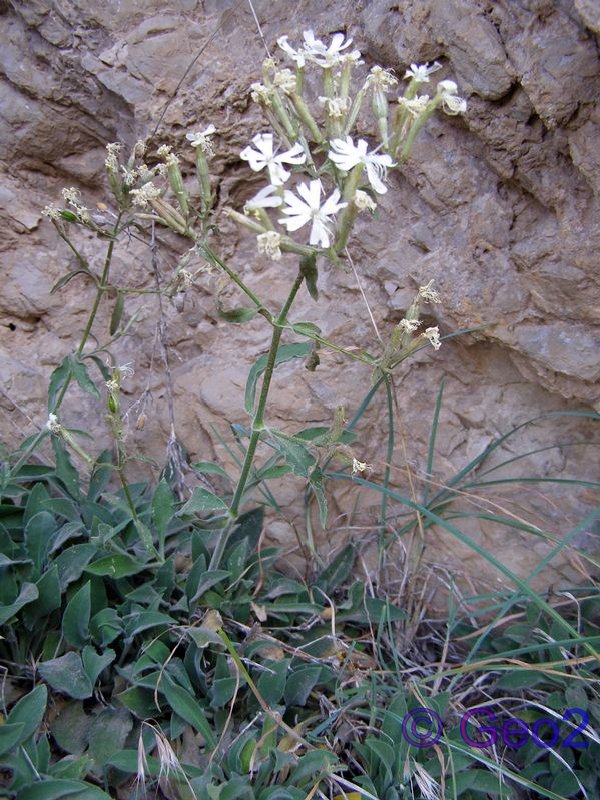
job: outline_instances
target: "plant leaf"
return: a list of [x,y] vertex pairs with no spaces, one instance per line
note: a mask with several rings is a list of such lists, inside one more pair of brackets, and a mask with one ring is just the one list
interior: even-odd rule
[[111,800],[110,796],[96,786],[82,781],[52,778],[28,785],[19,791],[15,800],[62,800],[67,797],[71,800]]
[[124,292],[118,291],[117,296],[111,316],[109,328],[110,336],[114,336],[118,329],[121,321],[124,308],[125,296]]
[[89,733],[89,743],[88,754],[93,760],[96,774],[101,775],[108,760],[122,750],[128,735],[133,727],[133,720],[128,710],[124,708],[106,708],[93,720]]
[[75,544],[65,550],[55,559],[55,563],[58,569],[58,574],[61,592],[64,592],[67,586],[81,576],[85,567],[97,551],[97,546],[89,543]]
[[285,688],[284,695],[286,706],[305,706],[309,696],[320,676],[322,667],[319,665],[307,665],[294,670],[288,678]]
[[71,353],[70,360],[70,367],[72,376],[74,377],[81,389],[82,389],[97,400],[100,400],[100,394],[95,384],[90,377],[86,365],[75,355]]
[[115,553],[103,557],[89,564],[85,567],[85,571],[97,576],[110,577],[116,579],[136,574],[140,572],[146,568],[146,564],[139,559],[126,554]]
[[304,276],[309,294],[313,300],[318,301],[319,294],[317,285],[318,277],[318,270],[316,264],[316,253],[312,253],[303,257],[300,262],[300,270]]
[[254,318],[259,310],[257,307],[240,307],[228,310],[224,309],[221,303],[217,302],[217,312],[219,317],[224,320],[231,323],[244,323]]
[[51,374],[48,391],[48,412],[52,413],[56,411],[57,400],[60,392],[67,383],[71,377],[71,370],[70,357],[66,356],[58,367]]
[[327,501],[323,484],[324,476],[320,468],[315,467],[310,474],[309,482],[317,499],[319,510],[320,525],[325,529],[327,522],[327,513],[328,509],[327,505]]
[[208,490],[201,487],[195,487],[192,496],[182,508],[177,512],[177,516],[181,516],[189,514],[202,513],[209,511],[222,510],[226,510],[227,506],[225,502],[216,495]]
[[37,586],[29,582],[24,582],[21,587],[20,593],[15,601],[8,605],[0,606],[0,625],[4,624],[22,608],[26,605],[33,602],[39,598],[39,592]]
[[69,272],[58,280],[50,290],[50,294],[53,294],[69,282],[72,278],[81,273],[91,278],[91,273],[86,269],[82,268],[78,268]]
[[325,593],[329,595],[341,586],[347,579],[351,573],[353,567],[356,560],[356,550],[351,543],[345,546],[334,558],[330,563],[318,576],[316,582],[316,586],[322,589]]
[[60,748],[69,754],[78,755],[82,754],[88,745],[90,729],[93,717],[85,712],[82,701],[78,700],[73,700],[66,703],[52,722],[50,728],[53,737]]
[[82,655],[82,661],[85,673],[93,686],[103,670],[115,660],[117,654],[111,648],[107,649],[101,654],[96,653],[95,649],[88,644],[83,648]]
[[152,501],[152,518],[156,529],[159,542],[159,549],[163,553],[165,539],[169,523],[173,519],[174,515],[175,499],[171,490],[166,481],[162,478],[159,482],[155,490]]
[[269,440],[290,467],[295,475],[297,475],[308,478],[316,463],[316,459],[307,446],[302,442],[290,436],[285,435],[270,428],[268,434]]
[[57,436],[52,436],[51,439],[56,461],[56,474],[62,482],[69,493],[75,499],[79,499],[79,475],[72,462],[69,454],[62,439]]
[[91,607],[91,592],[90,581],[87,581],[71,598],[67,605],[63,616],[62,625],[63,636],[66,642],[74,647],[79,648],[83,647],[90,638],[89,627]]
[[17,723],[5,723],[0,726],[0,757],[8,752],[16,746],[19,742],[23,741],[28,737],[22,737],[22,734],[25,727],[25,722],[19,722]]
[[191,725],[199,733],[203,736],[209,747],[214,748],[216,745],[216,738],[211,728],[206,719],[203,709],[189,692],[175,683],[167,673],[164,673],[162,682],[160,688],[172,709],[183,719]]
[[57,527],[56,522],[52,514],[46,511],[41,511],[31,518],[27,523],[24,530],[25,548],[27,555],[31,560],[35,566],[37,575],[41,573],[46,560],[50,541]]
[[[252,415],[255,403],[256,383],[266,368],[268,355],[265,353],[258,358],[252,367],[249,373],[246,385],[245,394],[245,409],[248,414]],[[284,362],[296,358],[302,358],[308,355],[312,349],[312,342],[284,344],[279,347],[275,361],[275,367]]]
[[93,686],[84,670],[81,658],[77,653],[70,651],[60,657],[43,662],[37,666],[42,677],[54,690],[67,695],[75,699],[85,699],[93,695]]
[[18,700],[8,715],[6,722],[11,725],[22,723],[23,727],[18,743],[24,742],[32,736],[38,729],[42,722],[46,710],[48,694],[46,686],[42,685],[36,687],[26,695]]

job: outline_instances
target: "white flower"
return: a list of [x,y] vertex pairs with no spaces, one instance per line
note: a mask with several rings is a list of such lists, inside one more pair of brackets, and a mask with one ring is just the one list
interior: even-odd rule
[[369,181],[374,190],[380,194],[387,192],[387,188],[382,181],[386,176],[387,167],[395,166],[391,156],[387,154],[379,155],[373,152],[367,153],[368,143],[360,138],[355,146],[352,139],[349,135],[346,140],[336,139],[331,142],[332,149],[327,156],[341,169],[348,172],[361,162],[366,168]]
[[299,68],[303,68],[305,65],[305,54],[300,50],[297,51],[292,48],[287,41],[288,37],[287,35],[280,37],[277,41],[278,46],[294,61]]
[[133,186],[138,178],[138,169],[130,169],[124,165],[121,165],[121,170],[123,177],[123,183],[128,187]]
[[217,132],[215,126],[211,122],[204,131],[188,134],[186,134],[186,138],[190,143],[192,147],[197,148],[199,147],[206,156],[211,157],[214,153],[212,143],[210,137]]
[[273,90],[259,82],[251,83],[251,97],[254,102],[268,106],[272,104],[272,91]]
[[133,190],[130,193],[133,199],[133,204],[145,208],[146,208],[151,200],[160,197],[160,190],[152,182],[148,182],[139,189]]
[[398,97],[398,103],[410,114],[415,117],[419,116],[426,108],[429,102],[429,95],[425,94],[409,99],[402,97]]
[[347,203],[339,203],[341,194],[337,188],[321,206],[320,201],[323,188],[320,180],[314,180],[309,183],[300,184],[297,190],[302,199],[298,198],[291,190],[285,190],[284,197],[287,207],[282,210],[288,218],[279,218],[279,223],[285,226],[288,231],[295,231],[312,221],[312,226],[309,241],[311,245],[319,245],[323,247],[330,247],[330,233],[329,218],[345,207]]
[[458,89],[457,85],[454,81],[448,80],[444,80],[439,83],[437,87],[437,93],[441,98],[443,108],[446,113],[450,115],[455,115],[466,112],[467,108],[467,104],[465,100],[457,95]]
[[105,165],[108,170],[114,173],[118,172],[119,166],[118,158],[120,150],[122,149],[122,144],[117,142],[111,143],[106,144],[107,156],[105,161]]
[[372,465],[360,461],[353,457],[352,470],[352,474],[361,473],[367,471],[367,470],[372,471],[373,468]]
[[392,72],[384,69],[380,65],[375,65],[371,70],[368,81],[377,89],[382,91],[386,91],[398,83],[397,79]]
[[281,256],[280,244],[281,242],[281,235],[274,231],[268,231],[257,236],[257,245],[259,253],[263,253],[275,261],[280,260]]
[[269,172],[270,179],[272,186],[281,186],[289,178],[290,174],[282,165],[283,163],[296,165],[306,163],[306,154],[301,144],[297,143],[289,150],[274,156],[273,147],[273,135],[269,133],[254,135],[252,141],[258,150],[254,150],[249,146],[241,150],[240,157],[248,162],[251,169],[257,172],[261,170],[266,166]]
[[441,69],[441,64],[435,62],[431,65],[418,65],[413,63],[410,68],[405,71],[404,79],[409,79],[414,80],[418,83],[429,82],[429,75],[438,70]]
[[404,332],[409,333],[413,333],[421,324],[420,320],[414,319],[411,320],[404,318],[398,323],[398,328]]
[[439,334],[439,328],[436,326],[425,329],[424,335],[431,343],[435,350],[438,350],[441,346]]
[[70,188],[63,188],[62,193],[64,200],[72,206],[75,214],[80,221],[85,223],[90,221],[90,217],[89,210],[82,204],[80,191],[72,187]]
[[122,377],[127,378],[132,376],[136,373],[130,361],[118,367],[119,372]]
[[58,420],[57,414],[50,413],[46,424],[46,428],[52,433],[59,435],[62,431],[62,427]]
[[426,302],[441,303],[441,299],[438,293],[434,290],[432,288],[434,281],[432,278],[426,285],[419,288],[418,295]]
[[57,221],[62,218],[61,210],[56,207],[52,204],[46,205],[42,211],[42,215],[47,216],[51,220]]
[[356,190],[354,198],[354,203],[357,209],[360,211],[368,210],[373,212],[377,209],[377,205],[367,192],[360,190]]
[[352,38],[348,38],[345,42],[345,35],[340,32],[334,34],[331,43],[328,48],[321,40],[316,39],[312,30],[304,31],[304,52],[307,58],[320,66],[327,68],[334,66],[347,59],[358,62],[361,57],[360,51],[356,50],[349,53],[342,53],[342,51],[347,49],[352,43]]
[[244,212],[247,213],[262,208],[269,208],[281,206],[283,201],[281,196],[277,193],[277,187],[269,185],[262,189],[250,200],[244,205]]
[[336,119],[343,119],[350,107],[350,99],[338,98],[319,97],[318,99],[320,104],[325,107],[329,117]]
[[296,88],[296,78],[293,72],[286,68],[285,69],[277,70],[273,75],[273,85],[278,88],[279,88],[286,94],[290,94],[294,92]]

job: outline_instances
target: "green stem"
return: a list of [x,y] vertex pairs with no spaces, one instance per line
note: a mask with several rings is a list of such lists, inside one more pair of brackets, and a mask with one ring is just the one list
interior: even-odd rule
[[[105,259],[102,276],[97,287],[96,296],[80,343],[76,351],[76,355],[80,356],[89,336],[97,314],[102,295],[108,288],[107,286],[112,256],[122,214],[120,213],[115,221]],[[36,437],[11,470],[11,475],[15,475],[46,436],[48,432],[45,428]],[[73,377],[69,376],[62,387],[57,399],[54,411],[58,412]],[[87,263],[69,241],[68,237],[62,236],[81,263],[87,268]]]
[[231,270],[223,260],[219,258],[215,252],[205,243],[197,243],[197,249],[202,256],[212,264],[217,266],[225,272],[228,276],[246,295],[259,309],[264,308],[264,305],[260,300],[243,281],[239,278],[237,274]]
[[286,323],[289,310],[304,280],[304,272],[300,269],[287,298],[278,316],[273,322],[273,332],[256,412],[252,424],[252,432],[241,473],[229,511],[234,519],[238,514],[240,504],[259,439],[264,427],[264,417],[268,395],[275,365],[276,358],[283,329]]
[[264,415],[282,333],[286,325],[288,312],[304,280],[304,271],[300,268],[286,300],[279,314],[272,322],[273,328],[271,342],[257,406],[252,423],[252,431],[235,492],[228,511],[231,522],[223,531],[218,540],[208,568],[210,570],[218,568],[230,535],[235,526],[234,522],[239,513],[239,509],[251,470],[256,450],[261,434],[264,429]]
[[[88,321],[78,348],[76,352],[78,356],[82,354],[85,345],[89,336],[96,317],[102,296],[107,289],[107,285],[114,247],[116,234],[117,234],[121,215],[119,214],[113,230],[113,237],[110,241],[108,246],[101,278],[96,295]],[[58,403],[57,408],[61,405]]]

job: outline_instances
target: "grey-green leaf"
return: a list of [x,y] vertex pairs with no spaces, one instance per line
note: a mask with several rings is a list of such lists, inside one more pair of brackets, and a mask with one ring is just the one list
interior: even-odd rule
[[[245,410],[250,416],[253,412],[255,397],[257,380],[267,367],[267,354],[262,354],[257,360],[251,369],[248,376],[245,392]],[[296,358],[303,358],[311,352],[312,348],[312,342],[284,344],[280,346],[276,356],[275,367],[286,361]]]
[[20,722],[11,724],[7,723],[0,725],[0,757],[7,753],[26,737],[22,737],[22,733],[26,724]]
[[109,648],[100,654],[96,653],[95,649],[88,644],[83,648],[82,655],[82,661],[85,673],[92,684],[95,684],[102,671],[113,662],[116,657],[115,651]]
[[146,566],[143,562],[127,554],[114,553],[103,557],[85,567],[85,571],[96,576],[109,577],[116,579],[136,574],[142,571]]
[[194,727],[197,732],[201,734],[211,748],[216,747],[216,741],[215,736],[205,717],[203,709],[189,692],[173,682],[166,672],[163,677],[163,681],[160,688],[172,709],[183,719]]
[[79,360],[77,356],[71,354],[70,361],[71,372],[78,384],[84,391],[94,397],[96,400],[100,400],[100,394],[95,384],[91,379],[84,363]]
[[153,520],[161,547],[164,546],[165,537],[169,525],[174,515],[175,499],[171,490],[167,483],[163,477],[158,484],[154,493],[152,501],[152,516]]
[[41,676],[54,690],[67,695],[75,699],[85,699],[93,695],[93,686],[84,670],[81,658],[76,652],[71,651],[60,657],[40,663],[38,668]]
[[20,790],[16,796],[16,800],[62,800],[67,797],[71,800],[111,800],[110,796],[96,786],[82,781],[51,778],[31,784]]
[[215,494],[201,487],[195,487],[192,496],[180,510],[178,516],[197,513],[204,513],[208,511],[224,510],[228,509],[226,503]]
[[106,707],[96,718],[90,727],[88,755],[93,759],[96,773],[102,774],[105,765],[108,760],[123,749],[127,737],[133,726],[133,719],[127,709],[123,708],[114,709]]
[[67,605],[63,616],[62,627],[63,635],[66,642],[74,647],[79,648],[83,647],[90,638],[89,627],[91,608],[91,598],[90,581],[87,581],[72,597]]
[[36,687],[30,692],[19,700],[12,709],[6,720],[7,724],[14,725],[19,723],[23,723],[23,729],[17,743],[23,743],[36,732],[42,721],[46,710],[48,693],[44,684]]
[[89,732],[93,717],[84,710],[83,703],[79,700],[72,700],[64,705],[60,712],[51,723],[51,734],[60,748],[69,754],[78,755],[82,754],[88,745],[89,737]]
[[294,474],[307,478],[314,467],[316,463],[316,458],[305,444],[298,440],[274,430],[269,430],[269,440],[282,456],[285,461],[290,467]]
[[320,677],[321,669],[320,665],[310,665],[295,670],[288,678],[285,688],[284,695],[285,702],[287,706],[303,706],[305,705],[312,690]]
[[8,605],[0,606],[0,625],[4,624],[15,615],[24,606],[37,600],[39,595],[38,589],[35,584],[28,582],[24,582],[21,587],[20,593],[14,602]]

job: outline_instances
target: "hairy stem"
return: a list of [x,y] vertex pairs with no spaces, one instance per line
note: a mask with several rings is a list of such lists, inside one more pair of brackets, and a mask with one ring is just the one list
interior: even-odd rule
[[233,498],[228,513],[232,522],[225,528],[220,536],[212,556],[209,569],[217,569],[221,559],[231,532],[234,527],[233,523],[239,513],[239,509],[250,472],[259,440],[264,427],[264,415],[282,333],[287,321],[287,315],[304,280],[304,271],[300,269],[292,286],[287,298],[278,315],[272,322],[273,326],[271,341],[257,406],[252,422],[252,430],[241,471]]

